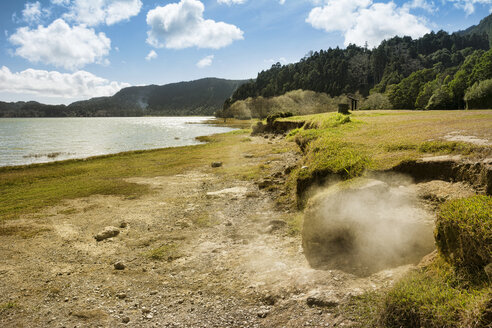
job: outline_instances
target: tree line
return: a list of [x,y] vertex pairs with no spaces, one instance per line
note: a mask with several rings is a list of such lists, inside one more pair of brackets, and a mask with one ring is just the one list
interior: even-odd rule
[[309,53],[297,63],[285,65],[277,63],[270,68],[259,73],[256,79],[242,85],[234,93],[224,104],[223,109],[216,114],[220,116],[231,116],[230,106],[237,101],[260,97],[269,98],[282,95],[290,91],[301,89],[324,93],[332,97],[358,93],[365,99],[366,108],[380,106],[377,100],[395,109],[462,109],[467,105],[481,107],[490,103],[479,97],[491,84],[482,82],[492,78],[492,54],[489,48],[489,38],[487,33],[450,33],[443,31],[429,33],[418,39],[407,37],[395,37],[384,41],[374,49],[350,45],[345,49],[336,48]]

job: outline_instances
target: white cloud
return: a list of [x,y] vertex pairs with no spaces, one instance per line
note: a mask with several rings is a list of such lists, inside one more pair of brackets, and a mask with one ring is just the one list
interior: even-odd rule
[[158,56],[158,54],[153,50],[151,50],[147,56],[144,58],[148,61],[150,61],[157,58]]
[[[344,1],[328,0],[323,7],[314,7],[305,21],[315,28],[324,30],[328,32],[337,31],[344,33],[345,39],[345,45],[356,44],[362,46],[367,42],[370,47],[377,46],[382,40],[396,36],[409,36],[416,38],[428,33],[431,30],[425,25],[425,21],[409,12],[410,5],[399,7],[392,1],[385,3],[373,3],[372,0],[348,0]],[[415,5],[423,5],[423,1],[413,1]]]
[[47,97],[51,97],[75,99],[104,96],[109,96],[114,94],[123,88],[130,86],[128,83],[123,83],[111,81],[94,75],[86,71],[78,71],[71,74],[56,72],[58,71],[50,71],[30,69],[13,73],[7,67],[2,66],[0,70],[0,92],[4,92],[20,94],[29,94]]
[[342,31],[347,30],[352,27],[358,11],[362,8],[368,7],[373,2],[370,0],[347,0],[343,1],[335,0],[330,0],[322,7],[316,7],[312,9],[306,21],[315,28],[324,30],[328,32],[340,30]]
[[218,0],[216,1],[220,4],[225,4],[229,5],[236,4],[242,4],[246,2],[246,0]]
[[51,0],[51,3],[57,5],[67,5],[69,4],[71,0]]
[[22,20],[27,23],[30,24],[39,23],[42,18],[49,15],[50,11],[47,9],[42,9],[39,1],[35,1],[37,2],[29,3],[29,2],[25,4],[25,8],[22,11]]
[[345,32],[345,45],[351,44],[363,45],[366,41],[370,47],[377,46],[382,40],[390,38],[394,36],[410,36],[415,39],[422,36],[430,31],[420,19],[409,13],[407,9],[403,8],[397,8],[396,3],[390,2],[388,3],[376,3],[367,9],[363,9],[358,13],[355,25]]
[[[142,6],[142,0],[73,0],[70,7],[70,11],[63,16],[65,19],[90,26],[95,26],[104,23],[108,25],[112,25],[121,21],[128,20],[132,17],[138,15]],[[64,3],[67,1],[58,1]]]
[[9,41],[18,47],[15,51],[15,55],[22,57],[34,63],[40,63],[52,65],[56,67],[63,67],[70,70],[75,70],[88,64],[95,63],[105,64],[108,61],[103,58],[108,54],[111,47],[111,40],[103,33],[96,34],[93,29],[88,28],[84,26],[77,26],[71,27],[62,19],[57,19],[53,23],[46,27],[40,25],[35,29],[31,29],[27,27],[18,28],[16,32],[9,37]]
[[147,23],[151,29],[146,33],[148,34],[147,43],[155,47],[159,48],[163,47],[177,49],[181,49],[190,47],[209,48],[218,49],[230,45],[233,41],[243,39],[243,32],[236,26],[222,22],[217,22],[213,20],[203,18],[204,7],[203,3],[197,0],[182,0],[178,3],[174,3],[161,7],[159,6],[154,9],[149,11],[147,15]]
[[404,8],[413,9],[419,8],[424,10],[430,13],[435,13],[438,9],[433,1],[430,2],[426,0],[413,0],[408,2],[403,5]]
[[196,65],[197,67],[202,68],[206,67],[211,66],[214,58],[214,55],[210,55],[201,59]]
[[475,12],[475,7],[477,4],[480,5],[489,5],[491,6],[490,10],[492,10],[492,0],[448,0],[446,1],[453,2],[455,7],[462,9],[466,12],[467,16]]
[[281,5],[285,4],[285,0],[279,0],[279,2]]

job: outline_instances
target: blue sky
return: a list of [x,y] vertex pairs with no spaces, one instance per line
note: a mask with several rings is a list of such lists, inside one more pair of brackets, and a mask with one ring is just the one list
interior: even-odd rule
[[339,46],[344,47],[350,43],[374,46],[384,39],[396,35],[418,37],[432,30],[456,31],[476,24],[491,12],[492,0],[221,0],[42,0],[34,1],[2,0],[0,4],[1,51],[0,56],[0,101],[34,100],[55,104],[113,94],[123,87],[134,85],[159,84],[192,80],[204,77],[218,77],[232,79],[255,78],[258,72],[278,61],[284,64],[297,61],[310,51]]

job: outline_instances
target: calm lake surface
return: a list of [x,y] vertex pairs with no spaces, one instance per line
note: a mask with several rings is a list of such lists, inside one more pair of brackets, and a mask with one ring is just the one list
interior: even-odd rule
[[199,125],[212,117],[133,117],[131,118],[0,118],[0,166],[21,165],[25,164],[38,163],[116,153],[125,151],[171,147],[199,144],[195,137],[230,131],[234,129],[204,124]]

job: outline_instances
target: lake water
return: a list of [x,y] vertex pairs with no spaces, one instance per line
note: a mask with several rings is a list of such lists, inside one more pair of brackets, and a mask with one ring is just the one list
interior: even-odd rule
[[231,131],[231,128],[219,127],[213,125],[201,124],[212,117],[133,117],[131,118],[0,118],[0,166],[20,165],[94,156],[133,150],[151,149],[199,144],[195,137]]

